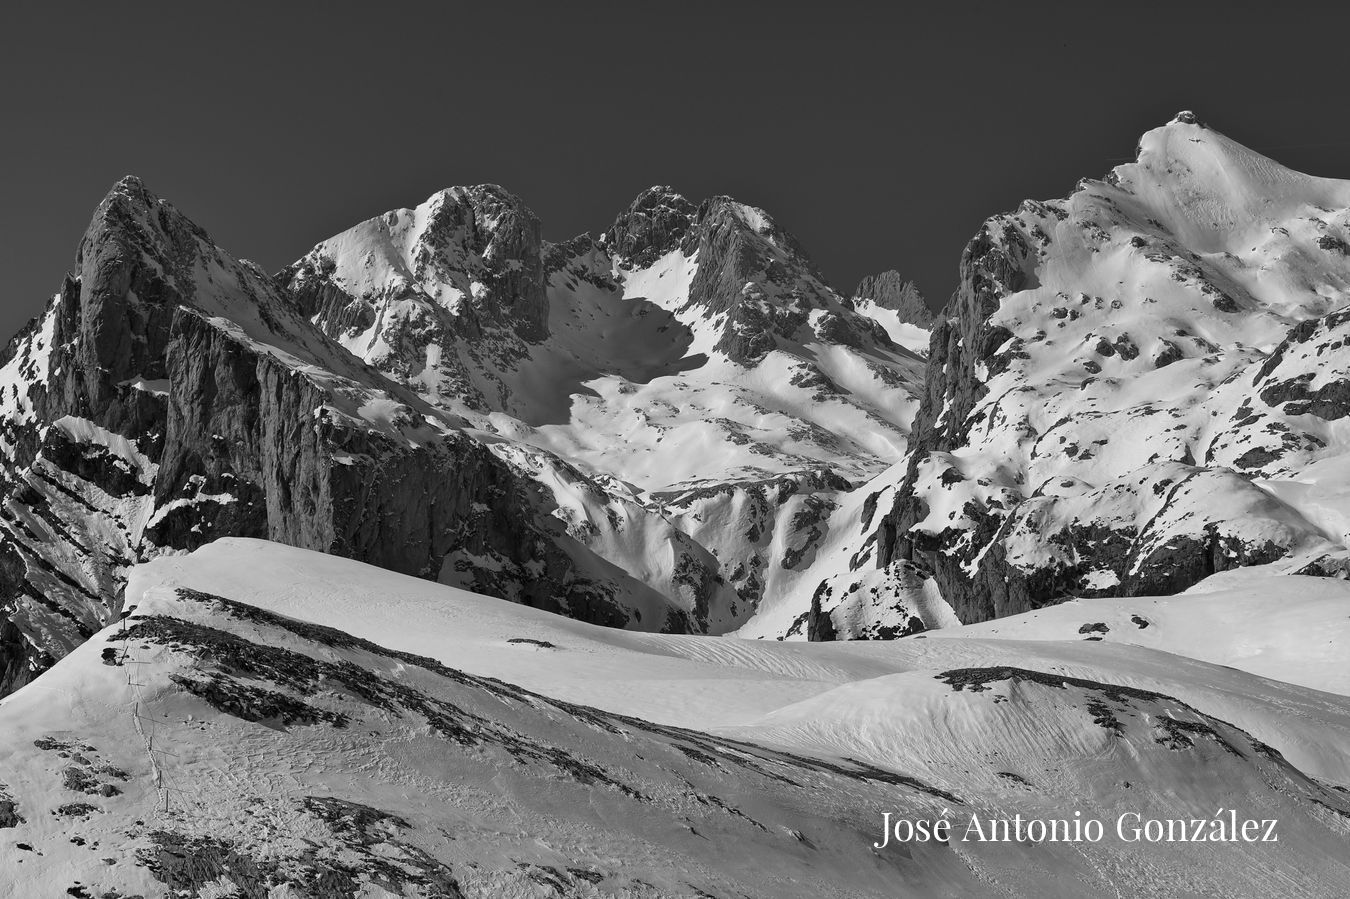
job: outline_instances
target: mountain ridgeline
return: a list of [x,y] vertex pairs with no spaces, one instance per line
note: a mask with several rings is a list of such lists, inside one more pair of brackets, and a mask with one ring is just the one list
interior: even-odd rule
[[[444,190],[416,209],[390,212],[329,240],[274,277],[218,248],[205,232],[134,178],[125,178],[99,204],[62,289],[0,356],[0,532],[0,695],[19,687],[117,616],[127,568],[163,552],[189,550],[223,536],[257,537],[344,556],[599,623],[668,632],[724,631],[752,616],[769,574],[808,551],[802,508],[830,508],[832,498],[899,458],[921,378],[922,359],[826,285],[794,239],[760,211],[719,197],[696,206],[666,189],[647,190],[604,236],[547,244],[537,219],[521,201],[495,185]],[[834,432],[841,417],[879,434],[841,440]],[[608,468],[594,461],[625,442],[634,452]],[[855,374],[841,386],[830,375],[836,368]],[[755,371],[772,354],[776,371]]]
[[603,232],[552,244],[523,202],[498,186],[454,187],[336,234],[274,276],[232,255],[133,177],[118,183],[97,210],[60,292],[0,356],[0,695],[22,685],[118,615],[128,566],[226,536],[257,537],[342,556],[610,627],[783,639],[879,639],[1013,614],[1075,597],[1179,593],[1215,572],[1258,564],[1278,573],[1345,576],[1350,518],[1343,419],[1350,411],[1350,183],[1301,175],[1247,150],[1185,113],[1142,137],[1136,160],[1056,201],[1030,201],[985,223],[961,257],[959,286],[941,315],[895,270],[863,279],[849,296],[832,288],[795,238],[763,211],[720,196],[696,203],[663,186],[646,190]]

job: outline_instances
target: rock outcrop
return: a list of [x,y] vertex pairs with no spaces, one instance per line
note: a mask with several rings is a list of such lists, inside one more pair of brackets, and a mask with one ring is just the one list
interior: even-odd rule
[[[162,552],[191,550],[224,535],[258,537],[341,555],[611,626],[683,632],[725,631],[755,612],[770,572],[809,565],[836,493],[897,442],[870,436],[848,445],[813,421],[785,417],[780,446],[745,435],[749,425],[723,416],[714,427],[761,464],[690,482],[636,487],[628,470],[575,455],[578,445],[608,446],[574,420],[565,439],[546,439],[540,428],[570,421],[569,406],[610,378],[624,397],[637,385],[660,384],[655,409],[678,409],[666,397],[695,390],[680,378],[709,359],[691,352],[696,330],[713,323],[717,359],[739,371],[785,346],[793,395],[805,391],[903,436],[874,406],[858,404],[799,348],[802,342],[827,339],[862,355],[886,390],[904,390],[921,361],[892,347],[879,325],[855,313],[826,286],[794,240],[758,211],[719,197],[698,206],[665,189],[646,192],[603,238],[546,244],[537,217],[515,196],[493,185],[442,190],[416,209],[391,211],[325,242],[274,278],[221,250],[191,221],[129,177],[114,187],[95,213],[70,276],[42,314],[0,354],[0,537],[0,694],[22,684],[116,616],[126,567]],[[759,510],[756,558],[745,556],[739,526],[711,527],[700,518],[717,499],[677,508],[672,496],[739,496]],[[628,282],[673,253],[690,266],[688,276],[661,302],[635,294]],[[751,423],[782,400],[713,381],[696,390],[736,396]],[[776,477],[791,485],[778,508],[761,486]],[[612,333],[589,333],[599,319],[613,320]]]
[[904,279],[900,272],[889,270],[879,274],[863,278],[853,292],[852,298],[855,305],[870,303],[877,308],[894,312],[898,321],[924,328],[931,327],[934,315],[914,281]]
[[[895,460],[901,451],[923,360],[830,288],[797,241],[762,211],[720,196],[696,204],[664,186],[645,190],[603,235],[547,244],[495,235],[472,240],[428,225],[452,197],[504,196],[499,187],[444,190],[416,209],[392,211],[325,241],[281,275],[282,287],[327,335],[437,409],[492,437],[492,450],[553,503],[568,536],[659,595],[675,599],[679,611],[657,612],[667,629],[722,632],[744,623],[779,577],[796,578],[815,561],[840,492]],[[523,330],[512,316],[488,308],[512,289],[534,290],[535,278],[498,290],[482,272],[486,254],[498,270],[541,274],[548,315],[542,329]],[[514,217],[496,222],[534,221],[513,197]],[[482,578],[462,585],[483,589]]]

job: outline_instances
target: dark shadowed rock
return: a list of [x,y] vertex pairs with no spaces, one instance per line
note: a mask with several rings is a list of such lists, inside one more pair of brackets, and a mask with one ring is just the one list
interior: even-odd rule
[[[14,388],[0,398],[0,447],[5,457],[0,492],[14,511],[0,516],[0,692],[10,691],[77,645],[116,614],[125,569],[164,550],[189,550],[222,536],[252,536],[339,554],[409,574],[435,578],[599,623],[624,626],[630,617],[619,596],[634,586],[627,573],[590,557],[554,515],[553,500],[479,442],[456,430],[455,421],[344,349],[309,320],[361,315],[342,306],[333,286],[287,293],[254,266],[224,254],[203,231],[133,178],[126,178],[101,203],[80,245],[78,272],[0,356]],[[524,340],[548,335],[539,222],[520,202],[497,187],[447,192],[430,217],[415,261],[432,269],[466,257],[483,289],[464,314],[474,327],[507,328]]]
[[655,186],[642,192],[624,213],[619,216],[604,237],[605,244],[610,252],[637,268],[650,266],[665,255],[683,246],[696,217],[698,207],[669,187]]
[[905,280],[896,270],[889,270],[880,274],[864,277],[853,291],[853,300],[871,300],[879,307],[897,312],[901,321],[927,328],[931,326],[934,316],[921,292],[913,281]]

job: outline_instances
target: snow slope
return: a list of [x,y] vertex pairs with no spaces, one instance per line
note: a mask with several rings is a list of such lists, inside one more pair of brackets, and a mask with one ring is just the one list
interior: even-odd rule
[[1003,619],[934,632],[933,637],[998,637],[1021,640],[1057,640],[1092,639],[1147,647],[1241,669],[1267,678],[1350,696],[1350,665],[1346,656],[1350,640],[1350,584],[1337,579],[1279,575],[1260,565],[1217,574],[1176,596],[1158,597],[1083,598]]
[[[302,895],[323,876],[343,895],[617,896],[1052,896],[1169,894],[1179,882],[1199,894],[1339,896],[1349,882],[1350,802],[1326,784],[1350,782],[1350,699],[1139,646],[1112,643],[921,636],[888,643],[815,644],[644,634],[601,628],[332,557],[259,541],[229,539],[136,568],[128,588],[130,638],[110,627],[0,706],[0,781],[22,820],[0,838],[0,861],[13,895],[30,895],[37,884],[80,885],[89,893],[227,895],[229,882],[254,894]],[[967,840],[875,851],[881,811],[925,817],[1013,814],[1211,816],[1219,806],[1279,820],[1281,842],[1270,844],[1008,844]]]

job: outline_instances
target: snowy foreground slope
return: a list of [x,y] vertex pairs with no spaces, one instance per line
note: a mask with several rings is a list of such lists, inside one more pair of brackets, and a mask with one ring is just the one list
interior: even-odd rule
[[[878,643],[814,644],[646,634],[602,628],[338,558],[260,541],[228,539],[134,568],[127,587],[127,633],[108,627],[0,706],[0,894],[111,896],[942,896],[1345,895],[1350,878],[1350,762],[1350,697],[1323,690],[1339,682],[1297,686],[1147,647],[1074,635],[1032,642],[962,633]],[[1071,817],[1075,809],[1109,823],[1103,842],[1027,844],[965,840],[876,848],[883,813],[919,819],[1022,816]],[[1279,843],[1122,843],[1113,836],[1117,817],[1211,819],[1219,808],[1278,822]],[[1326,622],[1291,615],[1286,633],[1315,640]]]

